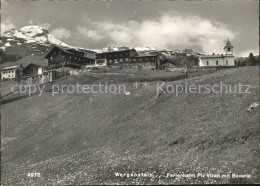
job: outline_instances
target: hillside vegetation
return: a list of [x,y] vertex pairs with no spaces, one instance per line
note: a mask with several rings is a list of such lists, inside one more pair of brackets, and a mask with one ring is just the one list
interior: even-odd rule
[[[143,184],[214,183],[257,183],[259,173],[259,118],[258,107],[248,113],[247,108],[254,103],[258,103],[259,87],[259,69],[252,67],[223,70],[199,77],[167,82],[174,85],[187,83],[197,85],[206,84],[215,85],[221,81],[226,84],[238,85],[239,83],[251,85],[250,94],[181,94],[177,96],[173,94],[156,94],[156,82],[149,82],[149,88],[140,87],[136,89],[130,83],[126,83],[127,89],[131,94],[126,96],[124,93],[120,94],[73,94],[65,93],[54,96],[47,90],[41,97],[37,95],[6,104],[1,106],[2,162],[2,185],[25,184],[47,184]],[[253,175],[251,179],[228,178],[224,179],[212,178],[185,178],[175,179],[166,177],[166,173],[181,173],[248,174]],[[130,173],[151,173],[158,176],[152,178],[121,178],[115,176],[115,172]],[[80,78],[82,83],[91,83],[91,79],[83,76],[63,80],[59,83],[77,83]],[[28,178],[27,173],[38,172],[42,175],[38,178]],[[110,78],[104,75],[94,82],[104,82]]]

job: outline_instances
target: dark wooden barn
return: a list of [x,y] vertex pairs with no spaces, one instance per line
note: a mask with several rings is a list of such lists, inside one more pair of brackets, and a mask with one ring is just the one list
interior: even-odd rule
[[24,76],[35,75],[41,73],[46,67],[31,63],[30,64],[26,66],[23,70],[23,74]]

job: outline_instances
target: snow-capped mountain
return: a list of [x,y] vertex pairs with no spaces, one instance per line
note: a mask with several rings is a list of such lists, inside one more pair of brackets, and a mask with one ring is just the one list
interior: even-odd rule
[[6,53],[18,55],[23,56],[23,57],[30,54],[43,55],[47,53],[53,46],[54,45],[56,45],[64,47],[70,47],[70,46],[56,38],[53,35],[49,34],[48,30],[44,29],[40,26],[25,26],[19,29],[12,29],[3,33],[1,37],[0,45],[0,49],[4,50]]
[[19,29],[20,30],[14,29],[12,29],[3,33],[1,37],[6,38],[6,43],[5,41],[4,47],[8,47],[11,46],[16,43],[16,44],[29,43],[48,44],[52,44],[68,47],[68,45],[54,37],[54,36],[48,33],[48,30],[46,30],[39,26],[26,26]]
[[128,50],[131,48],[124,46],[108,46],[110,47],[106,47],[101,49],[97,51],[98,53],[107,52],[120,51],[124,50]]
[[[100,53],[104,52],[119,51],[125,50],[132,49],[132,48],[125,46],[108,46],[110,47],[106,47],[98,51]],[[164,50],[159,48],[143,47],[134,47],[134,48],[137,52],[152,51],[157,51]]]
[[[179,49],[169,50],[160,48],[144,47],[134,47],[133,50],[134,49],[140,54],[153,54],[158,53],[163,54],[167,56],[167,55],[180,54],[192,55],[196,55],[198,54],[191,49],[177,50]],[[133,49],[132,48],[125,46],[110,46],[108,47],[107,47],[97,51],[98,53],[107,52],[119,51]]]

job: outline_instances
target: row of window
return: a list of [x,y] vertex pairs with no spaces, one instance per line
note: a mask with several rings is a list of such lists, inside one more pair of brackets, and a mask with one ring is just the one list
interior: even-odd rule
[[[65,56],[61,55],[56,55],[58,56],[53,56],[49,59],[54,60],[61,60],[65,59]],[[83,58],[82,57],[78,57],[74,56],[73,58],[73,56],[69,56],[70,59],[72,59],[85,62],[88,60]]]
[[[226,65],[228,65],[228,60],[226,60]],[[218,61],[216,61],[216,65],[219,65]],[[207,65],[209,65],[209,61],[207,61]]]
[[14,78],[16,76],[12,75],[8,75],[8,78]]
[[125,67],[133,66],[131,67],[145,66],[155,67],[155,63],[153,62],[148,63],[150,62],[146,63],[148,62],[144,63],[125,63],[121,65]]
[[50,67],[59,67],[67,65],[79,66],[86,65],[92,65],[96,63],[93,61],[89,61],[91,62],[80,63],[80,64],[73,62],[65,62],[57,63],[49,64]]
[[104,55],[99,55],[99,58],[109,58],[120,57],[127,56],[130,54],[126,53],[122,53],[118,54],[114,54]]
[[140,66],[155,66],[155,63],[149,62],[151,63],[142,63],[138,65]]
[[14,71],[4,71],[3,74],[14,73]]
[[143,62],[151,61],[155,61],[155,58],[133,58],[132,61],[134,62],[138,62],[136,61],[140,62],[145,61]]
[[129,61],[136,62],[146,62],[150,61],[154,62],[156,60],[153,58],[132,58],[132,61],[131,58],[119,58],[121,59],[117,59],[111,60],[113,59],[108,60],[109,63],[118,62],[131,62]]

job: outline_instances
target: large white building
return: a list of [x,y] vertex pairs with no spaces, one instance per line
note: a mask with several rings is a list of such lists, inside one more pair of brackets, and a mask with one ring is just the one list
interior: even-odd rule
[[224,46],[225,54],[217,55],[203,55],[199,56],[199,66],[202,67],[209,67],[226,66],[235,66],[235,61],[233,53],[233,47],[228,39],[225,48]]

